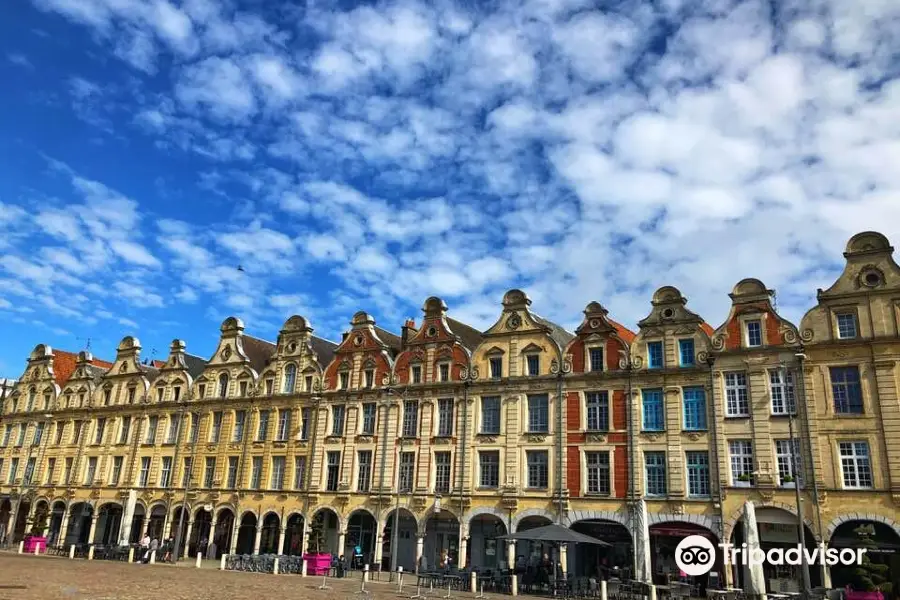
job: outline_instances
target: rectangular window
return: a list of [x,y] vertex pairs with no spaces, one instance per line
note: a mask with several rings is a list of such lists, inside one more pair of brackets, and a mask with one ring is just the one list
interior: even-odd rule
[[190,413],[189,439],[190,443],[196,443],[198,439],[200,416],[195,413]]
[[735,440],[729,442],[730,463],[731,467],[732,485],[738,485],[741,483],[751,483],[753,476],[753,463],[752,442],[749,440]]
[[770,392],[772,404],[771,409],[773,415],[782,415],[795,414],[796,408],[794,389],[793,374],[790,370],[772,369],[769,373]]
[[684,425],[684,430],[707,430],[707,413],[705,397],[705,390],[701,387],[684,387],[682,393],[683,393]]
[[603,348],[591,348],[589,351],[589,364],[591,372],[599,372],[603,371],[604,355]]
[[290,425],[291,411],[288,409],[281,409],[279,412],[279,417],[278,428],[276,434],[276,441],[283,442],[288,439]]
[[205,457],[204,484],[204,488],[208,489],[213,487],[215,478],[216,462],[216,457]]
[[30,484],[33,480],[36,461],[36,457],[29,457],[26,463],[25,471],[23,479],[25,483]]
[[501,429],[500,408],[500,396],[493,396],[491,397],[482,397],[481,402],[481,428],[480,433],[484,434],[493,435],[499,434]]
[[339,486],[340,466],[340,451],[329,451],[327,454],[326,489],[328,491],[337,491]]
[[62,442],[64,436],[65,430],[67,423],[65,422],[57,422],[55,432],[55,445],[60,446]]
[[270,481],[270,489],[275,490],[281,490],[284,488],[285,466],[285,456],[276,456],[272,458],[272,469]]
[[160,487],[167,487],[171,484],[172,457],[162,457],[162,463],[160,479]]
[[45,426],[45,422],[37,422],[35,425],[35,431],[32,446],[37,446],[41,443],[44,431]]
[[112,472],[110,478],[110,485],[114,486],[118,485],[120,480],[123,464],[124,458],[121,456],[117,456],[113,458]]
[[306,456],[295,456],[294,467],[294,490],[302,490],[304,486],[306,467]]
[[248,386],[248,382],[246,381],[243,381],[239,382],[239,397],[246,397],[247,395]]
[[665,452],[644,452],[645,461],[647,496],[665,496],[667,493],[667,469]]
[[587,492],[591,494],[609,494],[611,489],[610,484],[610,467],[609,452],[586,452],[587,481]]
[[14,456],[11,460],[10,471],[9,471],[7,483],[11,485],[15,483],[20,458]]
[[239,442],[243,441],[246,417],[246,412],[242,410],[235,412],[235,421],[233,431],[233,442]]
[[609,427],[609,405],[608,392],[604,391],[598,392],[586,392],[586,423],[588,431],[607,431]]
[[8,446],[11,439],[13,427],[11,424],[7,424],[5,428],[3,440],[3,445],[4,447]]
[[332,407],[332,436],[343,436],[344,434],[345,406],[341,405],[336,405]]
[[265,390],[266,396],[272,396],[274,391],[274,379],[265,379]]
[[863,441],[857,442],[840,442],[839,446],[844,488],[867,489],[873,487],[873,479],[870,460],[868,443]]
[[174,402],[178,402],[180,398],[181,387],[177,386],[173,388],[173,400]]
[[856,316],[852,313],[839,313],[836,315],[838,336],[839,339],[851,339],[857,337]]
[[749,405],[746,372],[727,372],[724,374],[725,382],[726,410],[725,417],[744,417],[749,416]]
[[376,421],[377,408],[375,403],[365,403],[362,407],[362,435],[375,435]]
[[704,451],[688,451],[686,455],[688,482],[688,497],[708,497],[710,493],[709,462],[708,453]]
[[502,378],[502,358],[498,357],[494,357],[489,359],[490,373],[490,378]]
[[85,432],[87,425],[86,421],[79,420],[74,422],[73,444],[78,445],[82,440],[85,436]]
[[[149,478],[151,462],[151,457],[141,457],[141,465],[139,477],[139,487],[147,487],[149,483]],[[67,473],[67,480],[68,478],[68,474],[71,470],[71,464],[68,458],[66,467]]]
[[314,379],[312,375],[308,375],[304,377],[305,385],[305,391],[310,392],[314,391],[313,390],[313,385]]
[[258,430],[256,440],[258,442],[262,442],[267,440],[267,436],[269,423],[269,418],[270,414],[268,410],[264,410],[259,412]]
[[340,372],[339,375],[339,389],[346,390],[349,386],[349,372]]
[[799,439],[776,440],[775,444],[776,454],[776,459],[779,477],[779,485],[784,485],[788,483],[794,483],[799,486],[802,486],[802,477],[800,457],[800,450]]
[[417,384],[421,383],[422,370],[421,366],[417,365],[411,367],[411,378],[413,384]]
[[439,382],[446,382],[450,380],[450,368],[449,364],[439,364]]
[[181,487],[187,488],[190,484],[192,476],[192,472],[193,464],[191,457],[185,457],[183,462],[182,479]]
[[365,388],[370,389],[374,386],[374,380],[375,370],[369,369],[364,372],[365,382]]
[[157,402],[162,402],[164,397],[164,388],[162,387],[158,387],[157,390]]
[[106,420],[105,416],[97,419],[97,424],[94,443],[97,444],[102,444],[105,431]]
[[746,321],[746,343],[748,347],[760,347],[762,344],[762,334],[761,321],[758,320]]
[[448,494],[450,490],[451,474],[451,453],[446,450],[441,452],[435,452],[435,493],[442,494]]
[[418,432],[418,401],[406,401],[404,404],[402,431],[402,437],[416,437]]
[[156,441],[159,420],[159,416],[150,416],[148,420],[148,429],[146,443],[151,445],[155,445]]
[[[48,458],[47,468],[45,478],[45,484],[52,484],[54,481],[54,474],[57,458]],[[0,458],[0,471],[2,471],[3,464],[3,460]]]
[[[73,468],[73,458],[66,458],[64,465],[64,476],[63,483],[67,485],[71,483],[72,472]],[[141,485],[146,485],[145,483]]]
[[681,366],[693,366],[695,362],[694,340],[689,338],[679,340],[679,357]]
[[134,402],[136,390],[137,389],[132,387],[128,389],[127,394],[127,403],[129,404],[133,404]]
[[836,414],[863,414],[863,404],[859,369],[855,366],[850,367],[830,367],[830,374]]
[[97,457],[89,457],[88,460],[85,479],[85,485],[91,486],[95,480],[96,474],[97,464],[98,460]]
[[220,440],[222,423],[223,421],[223,415],[222,411],[217,411],[213,413],[213,418],[211,430],[210,441],[213,443],[218,443]]
[[372,463],[372,451],[358,451],[358,466],[357,489],[360,492],[367,492],[370,490]]
[[228,458],[227,485],[227,487],[231,489],[235,489],[237,485],[237,477],[238,473],[239,457],[233,456]]
[[121,423],[119,439],[118,444],[127,444],[130,432],[131,420],[131,416],[123,416]]
[[549,399],[547,395],[544,394],[540,395],[527,395],[528,405],[528,432],[535,433],[545,433],[549,432]]
[[648,358],[648,368],[654,369],[655,368],[662,368],[664,365],[663,343],[658,341],[656,342],[647,342]]
[[665,429],[663,396],[663,391],[659,389],[642,390],[642,408],[643,416],[642,429],[645,431],[662,431]]
[[527,374],[530,376],[538,376],[540,373],[540,359],[539,355],[529,355],[526,357],[527,365]]
[[307,441],[309,438],[309,433],[310,419],[311,409],[307,407],[301,409],[301,416],[300,439],[302,441]]
[[438,436],[445,437],[450,437],[453,433],[453,399],[438,399]]
[[104,406],[109,406],[111,402],[111,391],[110,389],[106,389],[103,394],[104,402]]
[[255,456],[251,458],[251,475],[250,488],[255,490],[260,489],[262,473],[262,456]]
[[25,441],[26,434],[27,428],[27,424],[23,423],[19,425],[18,433],[17,446],[23,446]]
[[400,492],[404,493],[408,493],[413,490],[414,480],[415,456],[415,452],[400,452],[399,477],[398,487]]
[[170,415],[169,425],[166,443],[173,444],[177,442],[178,436],[178,431],[180,423],[180,415],[176,414]]
[[199,384],[198,387],[198,398],[202,399],[206,397],[206,385],[204,384]]
[[2,473],[4,465],[4,459],[2,458],[0,458],[0,477],[2,477]]
[[549,457],[547,451],[526,451],[527,477],[527,487],[533,489],[545,489],[549,487]]
[[479,487],[484,488],[498,488],[500,477],[500,453],[496,450],[491,451],[483,451],[479,452]]

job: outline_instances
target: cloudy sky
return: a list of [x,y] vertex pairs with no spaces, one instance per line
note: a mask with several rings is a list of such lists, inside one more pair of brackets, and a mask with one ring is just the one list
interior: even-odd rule
[[393,331],[432,294],[444,297],[455,317],[482,328],[493,323],[504,290],[522,286],[539,314],[574,328],[586,303],[597,299],[629,327],[648,312],[651,292],[665,283],[681,288],[691,307],[716,326],[727,315],[730,288],[742,277],[757,277],[778,291],[778,308],[795,322],[839,270],[846,239],[859,230],[878,229],[900,243],[900,62],[897,57],[900,4],[893,0],[740,2],[525,0],[518,2],[300,2],[196,0],[15,0],[0,24],[0,303],[0,376],[17,376],[36,342],[77,351],[89,341],[95,356],[110,358],[119,339],[131,333],[162,358],[172,337],[184,338],[193,353],[210,354],[223,318],[241,315],[249,332],[271,340],[289,314],[303,314],[324,337],[338,338],[353,312],[364,308]]

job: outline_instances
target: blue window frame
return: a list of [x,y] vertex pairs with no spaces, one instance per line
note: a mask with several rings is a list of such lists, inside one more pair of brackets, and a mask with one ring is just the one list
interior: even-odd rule
[[646,486],[646,496],[665,496],[667,492],[666,463],[665,452],[653,451],[655,452],[645,452]]
[[693,366],[695,363],[694,339],[681,339],[679,342],[679,357],[681,366]]
[[830,367],[830,374],[836,414],[863,414],[863,403],[860,380],[860,374],[857,366],[850,367]]
[[747,340],[747,347],[758,347],[762,345],[761,321],[755,320],[746,322]]
[[662,342],[648,342],[647,346],[648,350],[648,368],[663,368],[663,346]]
[[684,421],[684,430],[707,430],[707,416],[705,394],[705,390],[701,387],[685,387],[683,391]]
[[688,481],[688,497],[708,497],[710,493],[709,464],[708,452],[703,451],[691,451],[686,453]]
[[652,390],[642,390],[643,419],[642,428],[645,431],[664,431],[664,425],[663,391],[659,389]]

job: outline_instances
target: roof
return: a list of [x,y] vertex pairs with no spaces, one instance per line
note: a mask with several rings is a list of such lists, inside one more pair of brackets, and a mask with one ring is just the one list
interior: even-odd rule
[[309,343],[316,355],[317,355],[320,366],[325,367],[332,362],[335,352],[338,347],[338,344],[317,336],[310,336]]
[[453,333],[457,335],[461,340],[463,345],[472,352],[482,341],[484,336],[480,331],[466,324],[446,316],[448,323]]
[[566,330],[561,326],[538,315],[532,312],[531,314],[538,323],[550,328],[550,337],[554,339],[560,347],[560,348],[565,349],[568,345],[576,336]]
[[[57,349],[52,352],[54,357],[53,364],[54,378],[57,384],[62,385],[71,377],[75,370],[78,357],[78,353],[74,353]],[[94,358],[90,363],[96,369],[91,369],[97,377],[102,375],[112,367],[113,363],[99,359]]]
[[275,353],[276,349],[276,345],[270,342],[244,334],[242,337],[242,346],[250,361],[251,366],[257,373],[261,373],[264,368]]
[[201,357],[185,353],[184,358],[185,366],[191,377],[195,379],[201,375],[208,362],[207,360]]
[[623,325],[611,319],[607,319],[611,325],[615,328],[616,332],[625,342],[629,344],[633,341],[636,336],[635,332],[634,332]]
[[706,322],[704,320],[700,325],[701,329],[711,337],[713,336],[714,332],[715,331],[713,327]]
[[400,352],[401,348],[401,338],[397,335],[387,331],[375,324],[374,329],[379,338],[386,344],[396,352]]

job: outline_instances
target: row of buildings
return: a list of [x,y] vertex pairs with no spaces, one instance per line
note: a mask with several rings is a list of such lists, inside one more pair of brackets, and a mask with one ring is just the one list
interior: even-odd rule
[[[673,547],[689,533],[740,543],[743,502],[754,501],[763,547],[797,543],[798,504],[808,542],[854,547],[864,535],[875,539],[883,552],[876,557],[896,567],[900,549],[900,271],[886,237],[869,231],[854,236],[846,246],[844,271],[796,326],[780,316],[772,303],[773,292],[753,278],[733,287],[729,317],[715,329],[688,308],[686,299],[675,287],[660,287],[634,332],[613,320],[599,302],[589,302],[574,333],[535,314],[526,293],[513,289],[504,295],[496,323],[483,332],[451,318],[443,300],[428,298],[421,321],[408,320],[397,335],[380,328],[367,313],[357,312],[339,343],[321,339],[303,317],[290,317],[273,343],[249,336],[238,318],[224,320],[216,353],[206,359],[188,354],[184,341],[174,340],[167,361],[142,361],[138,339],[124,337],[112,362],[38,345],[1,409],[0,432],[0,532],[17,541],[37,520],[55,542],[112,544],[181,533],[185,552],[235,553],[324,551],[347,555],[361,553],[369,564],[412,569],[421,558],[433,566],[446,555],[453,564],[497,568],[544,549],[504,544],[497,536],[556,521],[613,543],[612,549],[570,551],[564,562],[571,573],[594,574],[603,563],[629,568],[636,506],[647,506],[655,575],[675,570]],[[837,585],[851,574],[813,567],[813,584]],[[767,572],[771,586],[796,584],[798,574],[787,568]]]

